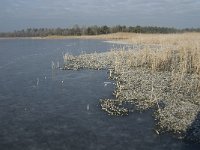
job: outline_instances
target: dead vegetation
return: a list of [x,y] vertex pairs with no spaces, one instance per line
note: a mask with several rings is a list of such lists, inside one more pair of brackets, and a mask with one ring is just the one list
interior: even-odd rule
[[[73,69],[75,70],[83,68],[98,69],[108,69],[110,78],[116,81],[116,88],[114,92],[116,99],[112,100],[109,99],[101,100],[101,108],[112,115],[126,115],[132,111],[130,105],[134,105],[137,109],[142,110],[153,108],[155,109],[155,119],[157,120],[160,131],[169,131],[183,135],[196,118],[200,110],[200,46],[200,34],[194,33],[186,33],[182,34],[171,34],[163,35],[157,34],[153,35],[147,34],[130,34],[124,35],[120,38],[130,43],[141,46],[139,50],[132,49],[126,50],[121,49],[117,50],[115,49],[105,53],[82,54],[78,56],[74,56],[67,54],[64,56],[65,64],[64,69]],[[117,39],[120,34],[113,37],[113,39]]]

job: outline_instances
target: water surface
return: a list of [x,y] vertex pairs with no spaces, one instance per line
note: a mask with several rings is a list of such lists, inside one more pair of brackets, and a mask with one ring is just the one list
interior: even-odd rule
[[68,150],[129,150],[140,149],[165,150],[174,149],[178,150],[199,149],[198,145],[184,143],[183,141],[175,139],[172,135],[165,134],[163,135],[158,135],[153,131],[154,121],[151,111],[141,113],[136,111],[128,116],[122,117],[109,116],[100,109],[99,102],[99,98],[112,98],[112,93],[114,86],[112,83],[105,86],[103,82],[112,82],[107,79],[107,74],[105,70],[101,71],[89,70],[72,71],[52,70],[51,65],[52,62],[63,64],[62,55],[67,52],[71,54],[77,55],[83,52],[90,53],[95,51],[100,52],[107,51],[113,47],[113,44],[102,42],[104,41],[92,40],[21,40],[17,39],[15,40],[0,40],[0,150]]

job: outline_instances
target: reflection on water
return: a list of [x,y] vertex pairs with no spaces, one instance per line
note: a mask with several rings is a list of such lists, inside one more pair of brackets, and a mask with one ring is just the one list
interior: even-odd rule
[[158,135],[153,131],[154,123],[151,110],[141,113],[136,111],[128,116],[120,117],[109,116],[99,108],[99,98],[112,98],[112,92],[115,86],[107,78],[107,71],[84,70],[76,71],[63,71],[58,69],[52,70],[51,65],[52,61],[62,63],[62,53],[69,52],[67,53],[78,54],[83,51],[90,52],[96,51],[98,52],[105,51],[111,48],[112,44],[102,42],[95,40],[87,41],[89,40],[0,40],[0,133],[0,150],[20,150],[24,149],[29,150],[64,150],[68,149],[83,150],[96,149],[100,150],[143,149],[175,149],[179,150],[194,149],[199,149],[198,145],[188,144],[174,138],[170,135]]

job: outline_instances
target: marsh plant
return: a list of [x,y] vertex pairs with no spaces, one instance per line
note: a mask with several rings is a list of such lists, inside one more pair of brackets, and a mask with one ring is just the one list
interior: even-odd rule
[[122,40],[134,45],[139,45],[139,48],[135,49],[113,49],[108,52],[102,53],[82,54],[78,56],[74,56],[67,54],[64,56],[65,64],[64,69],[71,69],[76,70],[84,68],[99,69],[109,69],[109,78],[116,81],[116,87],[113,93],[116,98],[114,99],[110,99],[100,100],[102,109],[106,111],[111,115],[126,115],[136,109],[141,110],[145,110],[153,107],[155,111],[155,118],[157,121],[158,129],[157,133],[164,131],[169,131],[184,136],[187,130],[192,124],[200,110],[200,34],[196,33],[170,34],[141,34],[120,33],[116,34],[106,35],[106,39]]

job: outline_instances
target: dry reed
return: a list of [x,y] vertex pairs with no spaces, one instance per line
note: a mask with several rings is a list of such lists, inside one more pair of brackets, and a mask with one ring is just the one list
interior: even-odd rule
[[74,56],[66,54],[64,57],[65,63],[65,69],[78,69],[82,68],[101,69],[109,69],[110,73],[110,77],[116,81],[116,88],[114,92],[116,99],[114,100],[101,100],[102,109],[113,115],[122,115],[132,111],[132,110],[124,107],[122,103],[134,104],[138,109],[143,110],[151,107],[156,108],[155,117],[157,119],[160,130],[171,131],[177,133],[186,133],[186,131],[191,125],[200,110],[200,46],[200,34],[196,33],[172,34],[163,35],[159,34],[131,34],[120,33],[107,36],[107,39],[122,40],[139,46],[140,50],[131,49],[127,50],[119,49],[104,53],[84,54],[78,56]]

